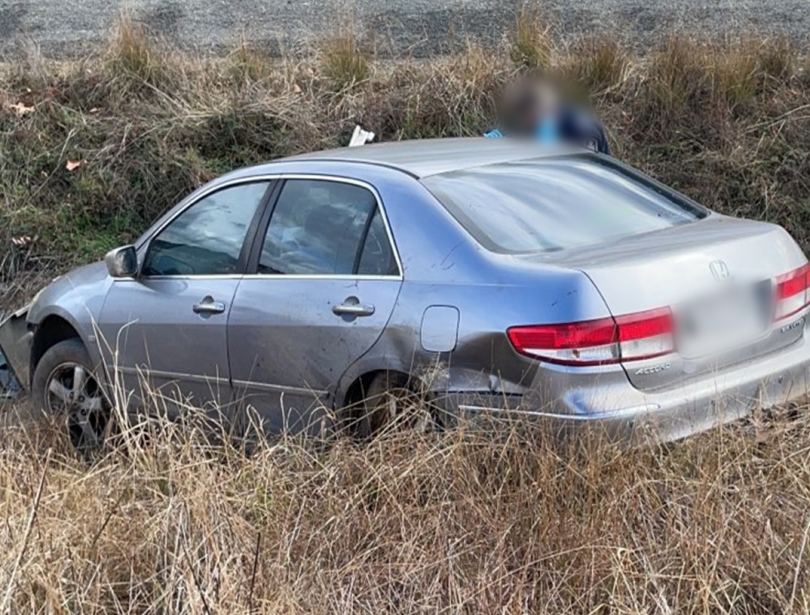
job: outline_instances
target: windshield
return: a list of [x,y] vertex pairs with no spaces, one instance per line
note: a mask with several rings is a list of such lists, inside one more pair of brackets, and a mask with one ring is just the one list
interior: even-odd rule
[[593,157],[569,157],[507,163],[467,169],[425,178],[422,182],[464,227],[486,248],[496,252],[511,253],[552,251],[598,243],[687,223],[706,216],[708,212],[696,204],[653,181],[622,166]]

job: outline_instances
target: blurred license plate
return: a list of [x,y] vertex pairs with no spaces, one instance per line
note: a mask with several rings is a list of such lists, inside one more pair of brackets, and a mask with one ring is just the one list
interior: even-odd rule
[[759,337],[767,328],[770,318],[770,283],[764,283],[741,287],[730,287],[717,294],[675,308],[676,328],[676,340],[678,351],[686,358],[694,358],[709,355],[743,345]]

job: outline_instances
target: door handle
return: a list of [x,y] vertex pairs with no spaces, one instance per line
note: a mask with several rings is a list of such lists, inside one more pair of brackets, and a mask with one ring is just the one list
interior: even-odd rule
[[198,303],[193,306],[193,311],[198,314],[219,314],[225,312],[226,308],[225,303],[216,301],[211,296],[207,296]]
[[356,316],[354,317],[370,316],[375,313],[375,308],[373,305],[360,303],[356,298],[349,298],[342,304],[333,306],[332,310],[334,314],[342,316]]

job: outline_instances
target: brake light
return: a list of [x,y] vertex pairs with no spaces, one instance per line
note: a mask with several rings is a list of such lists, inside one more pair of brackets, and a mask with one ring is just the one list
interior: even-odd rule
[[776,279],[776,304],[774,320],[780,320],[788,317],[798,312],[810,304],[810,262],[801,267],[781,276]]
[[652,358],[674,352],[673,320],[669,307],[611,318],[562,324],[512,327],[506,332],[516,350],[522,354],[553,363],[578,366],[599,365]]

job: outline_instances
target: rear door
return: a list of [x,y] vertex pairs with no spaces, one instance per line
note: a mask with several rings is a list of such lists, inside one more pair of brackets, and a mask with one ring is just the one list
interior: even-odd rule
[[261,206],[269,193],[270,182],[260,181],[233,185],[205,195],[176,216],[151,239],[146,249],[139,275],[135,278],[114,280],[101,313],[99,324],[111,372],[121,393],[149,399],[151,403],[175,412],[187,406],[206,407],[217,413],[232,400],[227,351],[227,321],[237,287],[245,269],[249,249],[248,238],[261,216]]
[[371,186],[347,180],[315,177],[298,177],[285,180],[274,206],[268,212],[258,231],[251,263],[251,275],[246,275],[236,292],[229,320],[228,339],[231,372],[237,401],[246,422],[256,419],[263,430],[272,431],[318,430],[341,374],[375,344],[391,315],[402,283],[401,269],[381,201]]

